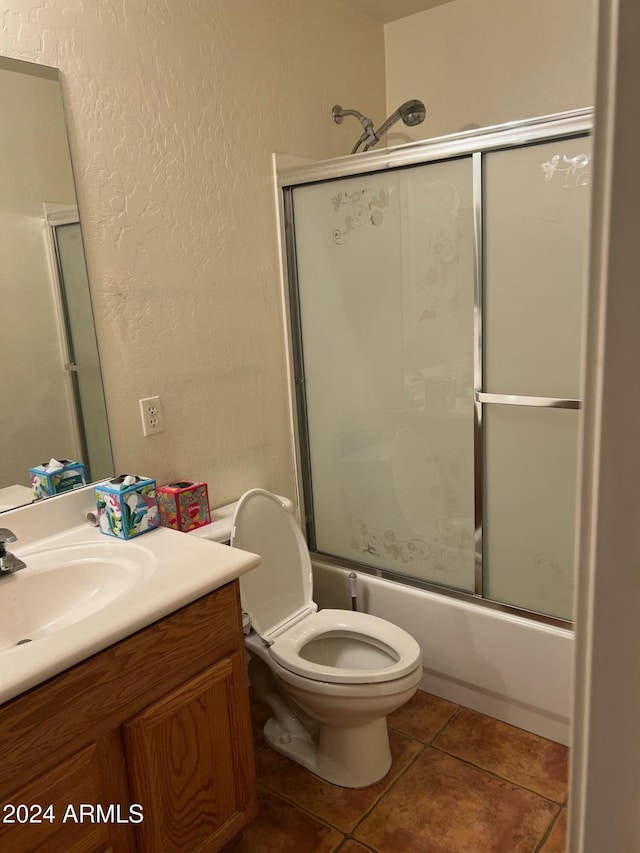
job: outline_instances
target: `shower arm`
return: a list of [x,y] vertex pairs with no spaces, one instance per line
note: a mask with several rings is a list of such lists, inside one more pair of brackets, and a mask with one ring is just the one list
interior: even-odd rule
[[351,153],[356,153],[363,141],[373,145],[379,140],[374,131],[372,120],[356,110],[350,109],[344,109],[339,105],[334,105],[332,113],[335,123],[341,124],[345,116],[353,116],[360,122],[364,130],[362,135],[357,142]]

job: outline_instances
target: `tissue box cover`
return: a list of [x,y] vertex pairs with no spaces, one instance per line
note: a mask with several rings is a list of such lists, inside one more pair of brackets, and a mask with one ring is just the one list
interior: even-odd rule
[[120,476],[116,478],[98,483],[94,488],[99,524],[102,533],[126,540],[147,532],[159,526],[160,522],[156,497],[156,483],[153,479],[142,477],[135,477],[135,483],[128,485],[124,484],[125,476]]
[[207,484],[203,482],[181,481],[158,487],[157,492],[161,524],[183,532],[186,532],[210,523],[210,515]]
[[49,463],[44,463],[29,469],[31,484],[34,496],[38,498],[45,498],[81,487],[87,484],[85,467],[82,463],[68,460],[59,460],[63,467],[59,470],[48,472]]

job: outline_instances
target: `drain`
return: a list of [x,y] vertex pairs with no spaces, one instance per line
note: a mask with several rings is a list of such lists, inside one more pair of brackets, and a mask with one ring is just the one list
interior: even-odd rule
[[32,639],[30,638],[26,638],[21,640],[16,643],[17,646],[28,643],[32,642]]

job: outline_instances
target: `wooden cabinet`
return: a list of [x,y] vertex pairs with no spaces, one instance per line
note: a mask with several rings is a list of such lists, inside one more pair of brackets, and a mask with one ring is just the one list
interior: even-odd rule
[[255,814],[255,775],[238,585],[236,580],[0,707],[0,850],[9,853],[62,850],[66,853],[128,853],[135,850],[151,853],[214,853],[230,841]]
[[242,718],[247,710],[241,674],[245,666],[243,654],[237,652],[221,660],[188,683],[149,707],[124,726],[126,750],[130,768],[131,793],[154,817],[139,826],[140,849],[146,853],[172,853],[184,850],[216,851],[240,831],[246,822],[245,805],[251,799],[252,779],[245,776],[242,769],[253,763],[251,742],[246,743],[241,734],[251,722]]

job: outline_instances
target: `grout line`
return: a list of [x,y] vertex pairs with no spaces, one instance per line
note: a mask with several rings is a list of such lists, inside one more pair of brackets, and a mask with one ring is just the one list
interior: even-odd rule
[[304,814],[324,826],[342,834],[346,839],[348,832],[327,822],[325,819],[310,811],[305,807],[295,802],[288,797],[261,780],[258,780],[257,785],[263,788],[266,792],[280,800],[290,805],[298,811]]
[[[350,834],[344,830],[334,826],[297,803],[296,803],[261,781],[257,781],[257,787],[262,788],[264,792],[289,805],[297,811],[324,827],[337,833],[343,836],[331,853],[338,853],[351,838]],[[376,851],[371,852],[376,853]]]
[[470,760],[457,755],[432,743],[432,748],[441,753],[449,757],[505,783],[534,795],[562,809],[564,803],[566,802],[566,798],[561,801],[555,800],[536,791],[512,780],[501,776],[496,772],[475,764]]
[[463,706],[458,706],[457,710],[453,713],[449,719],[433,738],[431,743],[434,744],[436,739],[442,735],[448,729],[449,729],[454,722],[460,714],[462,710],[464,710]]
[[[390,793],[416,762],[426,751],[430,746],[422,743],[422,747],[408,764],[389,785],[376,799],[367,811],[362,814],[350,832],[352,836],[365,819],[366,819],[385,796]],[[359,842],[360,843],[359,839],[353,839]],[[418,744],[423,742],[416,741]]]
[[341,843],[340,846],[332,853],[340,853],[348,842],[352,841],[360,846],[369,853],[380,853],[374,848],[373,848],[359,840],[354,838],[350,835],[347,835]]
[[562,806],[554,817],[550,822],[546,830],[535,849],[534,853],[540,853],[548,840],[563,811]]
[[458,710],[464,710],[470,713],[495,722],[499,724],[523,733],[533,738],[550,743],[553,743],[570,751],[570,746],[538,734],[515,724],[485,713],[469,706],[460,705]]
[[424,739],[399,728],[395,728],[389,724],[388,729],[404,736],[409,737],[426,745],[430,745],[447,728],[458,714],[462,707],[457,706],[455,710],[451,714],[451,715],[433,735],[429,739]]

